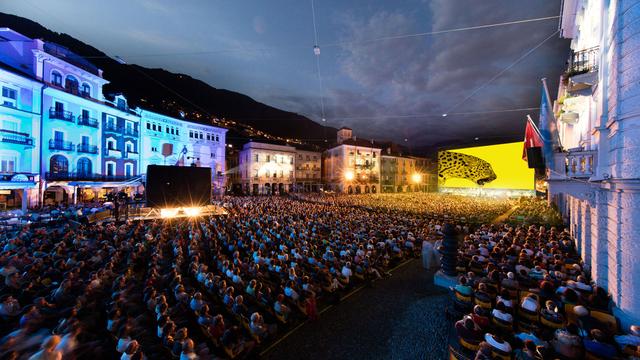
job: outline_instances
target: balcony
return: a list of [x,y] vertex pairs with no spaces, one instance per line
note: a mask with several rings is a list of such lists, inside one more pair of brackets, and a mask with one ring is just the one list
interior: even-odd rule
[[113,157],[120,158],[123,156],[122,151],[115,149],[110,148],[106,148],[105,150],[104,148],[104,156],[109,157]]
[[595,164],[597,157],[597,151],[593,150],[584,150],[579,148],[577,149],[570,149],[567,154],[566,161],[566,176],[574,178],[590,178],[593,174],[596,165]]
[[49,118],[52,119],[57,119],[70,122],[74,122],[74,117],[72,113],[70,111],[58,110],[54,108],[50,108],[49,114]]
[[126,128],[125,126],[124,130],[124,134],[128,136],[138,137],[139,135],[139,133],[137,129],[133,128]]
[[126,151],[124,154],[124,158],[130,159],[137,158],[138,158],[139,154],[137,151]]
[[78,153],[98,154],[98,148],[96,145],[82,144],[78,144],[76,147]]
[[22,133],[10,130],[0,129],[0,142],[14,144],[30,146],[34,146],[34,142],[33,138],[26,133]]
[[110,176],[108,175],[87,173],[75,172],[46,172],[45,175],[46,180],[51,181],[117,181],[123,181],[130,180],[136,176],[130,176],[114,175]]
[[51,139],[49,142],[49,149],[52,150],[74,151],[74,144],[68,141],[57,140]]
[[568,80],[567,90],[570,92],[575,92],[589,88],[597,82],[598,66],[598,59],[600,54],[599,47],[593,47],[586,49],[572,52],[571,56],[569,60],[569,65],[565,73],[565,76]]
[[106,131],[119,133],[122,132],[122,129],[115,124],[106,122],[103,128]]
[[83,116],[79,116],[77,119],[77,123],[78,125],[87,126],[95,128],[99,128],[99,123],[97,119],[89,117]]

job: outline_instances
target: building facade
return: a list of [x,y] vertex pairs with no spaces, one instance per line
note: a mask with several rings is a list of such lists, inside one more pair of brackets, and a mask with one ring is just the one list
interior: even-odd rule
[[553,167],[546,172],[550,200],[556,202],[568,220],[578,248],[596,283],[606,289],[612,294],[616,314],[626,325],[640,322],[640,290],[635,279],[640,277],[640,241],[640,126],[640,59],[636,54],[640,53],[640,7],[638,1],[618,0],[564,0],[561,18],[561,36],[571,40],[571,52],[568,68],[561,78],[557,101],[555,105],[561,148],[554,153]]
[[296,148],[295,173],[295,192],[317,192],[322,190],[322,173],[321,169],[322,163],[322,153],[314,151],[300,149]]
[[341,128],[337,134],[337,144],[323,153],[323,162],[322,171],[327,190],[343,193],[353,194],[366,193],[376,193],[380,191],[380,165],[381,149],[372,143],[365,140],[357,139],[352,136],[352,130],[348,128]]
[[214,191],[221,192],[224,186],[226,129],[194,123],[138,109],[130,109],[124,96],[118,94],[111,100],[104,97],[103,86],[109,82],[102,75],[102,71],[83,58],[61,46],[37,39],[31,39],[8,28],[0,28],[0,87],[2,94],[0,105],[0,209],[7,207],[36,207],[43,204],[82,202],[101,200],[107,192],[114,188],[123,189],[131,194],[142,190],[141,178],[149,164],[204,166],[212,168],[212,185]]
[[239,162],[238,169],[241,181],[242,192],[246,194],[262,195],[277,194],[281,194],[293,191],[295,182],[295,170],[296,149],[291,146],[256,142],[250,141],[242,147],[244,148],[239,152]]
[[39,197],[40,164],[39,160],[40,144],[38,134],[40,134],[40,95],[42,84],[29,77],[28,74],[19,75],[0,67],[0,210],[8,208],[20,208],[24,210],[38,205]]

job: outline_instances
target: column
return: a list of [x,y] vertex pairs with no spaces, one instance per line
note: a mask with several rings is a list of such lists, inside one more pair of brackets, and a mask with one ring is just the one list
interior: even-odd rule
[[25,189],[19,189],[21,190],[16,190],[21,196],[21,209],[23,213],[26,213],[27,211],[28,201],[27,190]]
[[637,239],[640,239],[640,190],[626,190],[619,193],[618,211],[621,215],[618,234],[618,238],[610,240],[610,258],[611,264],[609,268],[610,278],[615,274],[615,279],[610,279],[610,284],[614,283],[617,288],[614,297],[618,310],[618,314],[625,326],[637,322],[640,318],[640,288],[638,279],[640,279],[640,243]]
[[608,253],[607,249],[608,227],[608,191],[599,189],[596,193],[595,206],[591,210],[591,273],[592,277],[598,285],[608,289],[607,276],[608,278]]

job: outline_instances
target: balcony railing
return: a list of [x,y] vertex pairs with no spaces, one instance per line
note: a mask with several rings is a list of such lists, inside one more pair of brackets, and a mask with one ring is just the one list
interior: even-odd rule
[[49,149],[54,150],[73,151],[74,149],[74,144],[69,141],[56,140],[52,139],[49,142]]
[[567,169],[566,167],[567,176],[577,178],[587,178],[592,177],[595,166],[596,156],[597,152],[594,150],[587,151],[585,150],[578,149],[576,150],[570,150],[567,154]]
[[118,133],[122,131],[122,129],[115,124],[110,123],[106,122],[104,126],[104,130],[107,131],[114,132],[118,132]]
[[569,77],[598,70],[599,47],[598,46],[586,49],[572,52],[571,56],[569,60],[569,65],[566,74]]
[[139,135],[139,133],[137,129],[130,128],[126,128],[125,126],[124,130],[124,134],[130,136],[138,137]]
[[104,156],[111,157],[115,157],[119,158],[122,157],[122,153],[120,150],[111,148],[104,148]]
[[34,142],[33,138],[29,136],[29,134],[4,129],[0,129],[0,142],[15,144],[33,146]]
[[79,125],[87,126],[91,127],[98,128],[99,124],[98,120],[94,118],[83,116],[79,116],[77,119],[78,126]]
[[94,154],[98,154],[98,148],[96,145],[82,144],[78,144],[76,148],[77,148],[77,152],[82,153]]
[[70,111],[58,110],[54,108],[50,108],[49,114],[49,118],[52,119],[58,119],[70,122],[74,122],[74,117],[72,113]]
[[134,176],[114,175],[110,176],[108,175],[87,173],[77,172],[46,172],[44,177],[48,180],[71,181],[124,181],[129,180],[136,177]]
[[124,158],[129,158],[127,159],[136,158],[140,155],[139,154],[137,151],[126,151],[124,154]]

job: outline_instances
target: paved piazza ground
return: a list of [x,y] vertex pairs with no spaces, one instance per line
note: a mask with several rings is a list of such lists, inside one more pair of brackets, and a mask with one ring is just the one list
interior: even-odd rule
[[447,337],[451,324],[446,320],[444,309],[448,302],[447,292],[433,284],[433,272],[425,271],[419,259],[410,261],[393,272],[392,278],[376,282],[373,288],[364,288],[323,313],[319,322],[307,322],[265,354],[264,358],[273,360],[296,359],[446,359]]

